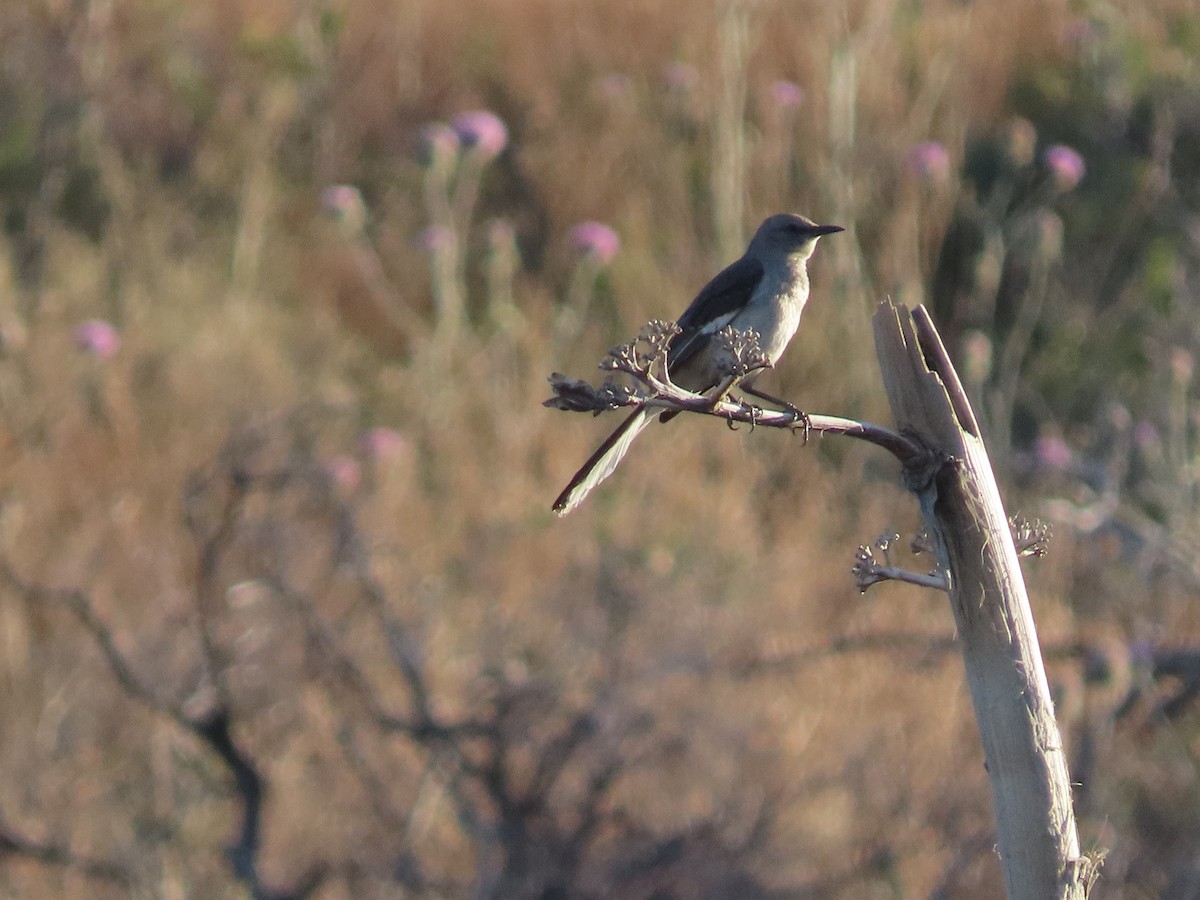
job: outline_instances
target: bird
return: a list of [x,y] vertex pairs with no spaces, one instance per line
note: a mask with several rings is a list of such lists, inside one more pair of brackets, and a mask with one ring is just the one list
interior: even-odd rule
[[[820,225],[803,215],[780,213],[766,218],[756,231],[742,257],[722,270],[703,288],[676,322],[679,331],[668,344],[667,369],[673,384],[699,394],[718,386],[725,376],[720,363],[718,333],[725,328],[756,332],[763,355],[771,367],[776,365],[795,334],[810,291],[806,265],[820,237],[845,230],[838,225]],[[655,415],[654,407],[640,404],[588,459],[554,502],[552,510],[561,517],[575,509],[594,488],[611,475],[639,435]],[[793,406],[754,389],[761,368],[746,375],[737,386],[749,394],[794,410]],[[675,416],[678,410],[668,410],[659,417],[664,422]]]

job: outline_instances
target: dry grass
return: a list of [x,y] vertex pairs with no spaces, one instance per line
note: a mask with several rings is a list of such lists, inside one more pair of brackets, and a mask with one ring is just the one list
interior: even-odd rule
[[[7,346],[0,364],[0,469],[3,553],[24,580],[82,591],[136,671],[183,709],[210,701],[214,665],[229,691],[235,739],[269,783],[259,874],[265,884],[291,884],[316,861],[330,866],[316,897],[474,896],[500,851],[456,816],[453,766],[427,744],[378,726],[323,640],[352,659],[381,705],[407,713],[413,698],[336,542],[349,515],[388,607],[415,643],[438,715],[450,720],[494,714],[506,692],[517,699],[503,729],[509,777],[522,784],[570,716],[593,709],[596,730],[547,801],[567,831],[598,765],[619,762],[573,887],[579,896],[720,896],[722,878],[754,878],[770,896],[999,896],[982,760],[941,600],[894,586],[859,597],[848,574],[854,548],[889,526],[908,533],[917,519],[888,468],[862,449],[684,421],[649,432],[620,473],[569,520],[553,520],[548,503],[609,424],[543,411],[544,377],[557,369],[585,376],[606,347],[652,317],[672,315],[719,265],[709,189],[718,20],[710,3],[349,0],[320,13],[309,3],[219,3],[40,4],[0,12],[6,84],[26,91],[0,104],[5,118],[42,129],[34,160],[43,183],[83,167],[96,173],[112,212],[98,242],[78,235],[35,191],[5,195],[29,220],[7,236],[10,261],[31,241],[44,256],[40,278],[23,280],[14,263],[0,275]],[[873,3],[764,3],[753,6],[746,134],[748,220],[789,208],[852,227],[821,245],[804,330],[773,385],[809,409],[885,421],[866,318],[885,291],[917,300],[954,198],[912,185],[903,168],[909,146],[930,138],[958,148],[967,132],[1003,120],[1013,72],[1060,56],[1068,4]],[[0,827],[70,852],[59,862],[0,852],[0,886],[11,896],[238,896],[224,853],[241,815],[225,769],[201,739],[122,691],[91,635],[61,601],[9,587],[0,593]],[[420,125],[480,106],[495,109],[510,127],[511,148],[485,172],[477,224],[498,216],[514,224],[524,257],[514,287],[523,325],[487,325],[484,228],[469,234],[467,279],[477,328],[452,347],[419,332],[385,340],[351,238],[320,219],[318,194],[332,182],[360,184],[371,216],[365,232],[387,285],[426,322],[433,316],[427,262],[411,239],[428,222],[414,149]],[[1114,845],[1130,883],[1161,887],[1177,856],[1129,874],[1146,834],[1128,795],[1161,811],[1190,755],[1157,736],[1147,782],[1136,738],[1119,736],[1084,825],[1084,841]],[[575,264],[565,233],[584,217],[612,223],[624,243],[581,330],[555,343],[548,334]],[[216,528],[238,453],[257,471],[310,473],[246,500],[206,596],[189,517]],[[1061,557],[1033,576],[1048,644],[1067,645],[1081,636],[1069,599],[1091,564],[1069,538]],[[111,360],[82,355],[70,343],[74,324],[98,316],[118,324],[122,347]],[[1159,628],[1195,635],[1194,609],[1171,587],[1155,599]],[[768,84],[781,77],[803,85],[807,99],[789,124],[769,108]],[[355,447],[370,426],[395,428],[404,446],[373,466]],[[356,454],[366,469],[357,488],[310,475],[336,457]],[[694,64],[700,80],[688,97],[671,96],[661,77],[670,62]],[[667,837],[680,836],[678,860],[640,871],[635,865]],[[114,860],[129,884],[86,873],[83,860]],[[400,859],[416,860],[424,887],[401,887]],[[230,453],[230,435],[256,435],[262,449]],[[1196,805],[1187,802],[1173,835],[1193,833]],[[1150,31],[1155,15],[1126,11],[1129,27]],[[536,896],[532,883],[511,882],[507,896]],[[336,38],[322,37],[322,14],[340,25]],[[61,94],[62,123],[43,114]],[[297,596],[263,586],[278,575]],[[500,816],[480,795],[466,806]]]

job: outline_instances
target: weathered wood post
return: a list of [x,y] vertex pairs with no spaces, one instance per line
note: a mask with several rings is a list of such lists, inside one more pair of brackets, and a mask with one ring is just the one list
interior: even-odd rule
[[933,452],[930,465],[905,469],[906,484],[918,499],[922,519],[947,584],[991,785],[998,833],[998,849],[1009,899],[1084,898],[1096,873],[1092,860],[1081,858],[1067,767],[1029,602],[1009,524],[974,414],[939,336],[923,306],[910,310],[885,300],[873,318],[877,353],[897,430]]

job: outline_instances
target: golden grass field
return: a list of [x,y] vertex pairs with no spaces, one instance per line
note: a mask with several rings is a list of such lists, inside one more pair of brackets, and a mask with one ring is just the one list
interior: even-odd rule
[[[1054,525],[1050,556],[1025,566],[1071,760],[1087,770],[1078,808],[1083,849],[1108,852],[1096,898],[1197,897],[1199,716],[1156,708],[1199,645],[1192,355],[1200,166],[1200,29],[1192,3],[926,2],[467,0],[219,0],[33,0],[0,6],[0,655],[0,893],[14,897],[978,898],[1003,896],[982,755],[944,596],[890,583],[860,595],[849,572],[856,548],[890,529],[910,539],[918,516],[893,464],[872,448],[689,417],[647,433],[618,473],[567,519],[555,519],[549,503],[614,422],[544,410],[551,371],[590,378],[607,348],[678,312],[766,215],[786,209],[847,227],[819,245],[801,334],[765,387],[812,411],[888,423],[868,320],[883,297],[925,303],[946,231],[968,190],[960,171],[972,136],[1007,134],[1015,115],[1036,119],[1037,146],[1087,141],[1088,177],[1038,212],[1064,230],[1035,334],[1010,371],[1017,412],[991,417],[1008,506]],[[1078,468],[1025,465],[1035,434],[1110,469],[1130,433],[1125,493],[1099,493]],[[504,148],[432,149],[426,125],[489,109],[507,127]],[[603,263],[572,246],[571,227],[591,219],[613,228],[621,248]],[[948,149],[945,171],[914,171],[912,149],[928,141]],[[1103,190],[1127,170],[1132,200],[1110,224]],[[1174,680],[1146,664],[1168,648],[1184,653]],[[1133,333],[1128,358],[1085,342]],[[1071,93],[1088,78],[1106,105],[1098,113]],[[1150,240],[1155,211],[1184,210]],[[1160,286],[1171,303],[1142,304],[1143,285]]]

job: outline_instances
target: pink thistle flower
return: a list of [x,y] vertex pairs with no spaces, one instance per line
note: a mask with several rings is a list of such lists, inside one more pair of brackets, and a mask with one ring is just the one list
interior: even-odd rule
[[937,183],[946,183],[949,179],[951,166],[949,153],[943,144],[933,141],[926,141],[916,145],[909,153],[907,162],[909,171],[921,180]]
[[633,96],[635,89],[632,79],[628,75],[621,73],[611,73],[600,77],[596,83],[596,88],[601,96],[613,101],[624,101]]
[[332,214],[341,215],[362,208],[364,204],[360,191],[355,186],[344,184],[339,184],[326,187],[321,193],[320,202],[323,209]]
[[367,217],[365,205],[360,191],[354,186],[343,184],[326,187],[322,192],[320,198],[321,209],[328,216],[355,234],[365,228]]
[[1044,151],[1043,160],[1050,172],[1057,188],[1062,191],[1069,191],[1078,185],[1086,175],[1086,164],[1082,156],[1075,150],[1065,145],[1052,145]]
[[1110,424],[1116,429],[1121,432],[1127,431],[1130,427],[1132,423],[1132,416],[1128,408],[1120,404],[1114,404],[1110,409],[1108,413],[1108,419]]
[[1035,455],[1040,468],[1051,471],[1065,471],[1070,467],[1074,459],[1073,451],[1062,436],[1056,432],[1050,431],[1039,436],[1035,445]]
[[415,245],[426,252],[433,253],[443,252],[452,247],[455,239],[453,230],[449,227],[444,225],[431,225],[420,232],[413,241]]
[[116,329],[109,322],[97,319],[84,322],[76,326],[73,333],[75,345],[79,350],[101,359],[111,358],[119,350],[120,338]]
[[360,435],[358,442],[360,451],[364,457],[377,461],[384,461],[392,459],[406,451],[409,445],[408,439],[401,433],[393,429],[384,427],[376,427],[367,430]]
[[691,92],[699,82],[700,77],[697,68],[691,64],[680,62],[673,62],[664,66],[662,73],[663,81],[670,90],[685,94]]
[[499,155],[508,143],[508,131],[502,120],[491,111],[479,110],[461,114],[453,120],[452,126],[463,146],[475,151],[486,159],[492,159]]
[[487,235],[489,246],[494,247],[507,247],[514,246],[516,242],[516,232],[511,223],[504,219],[496,218],[489,221],[487,228]]
[[620,239],[616,232],[605,224],[594,221],[585,221],[576,225],[570,230],[569,239],[572,246],[585,255],[605,265],[609,264],[620,249]]
[[339,455],[328,460],[324,466],[325,472],[334,485],[347,490],[354,490],[361,482],[361,468],[359,464],[353,457],[346,455]]
[[1157,450],[1161,444],[1161,435],[1157,426],[1152,422],[1145,420],[1140,420],[1134,427],[1134,442],[1142,450]]
[[1068,22],[1064,28],[1062,34],[1063,43],[1074,52],[1081,55],[1093,49],[1102,40],[1102,32],[1095,22],[1084,19],[1075,19]]
[[799,85],[792,81],[780,79],[772,82],[767,90],[772,100],[780,109],[789,110],[797,109],[803,104],[805,97],[805,92]]

